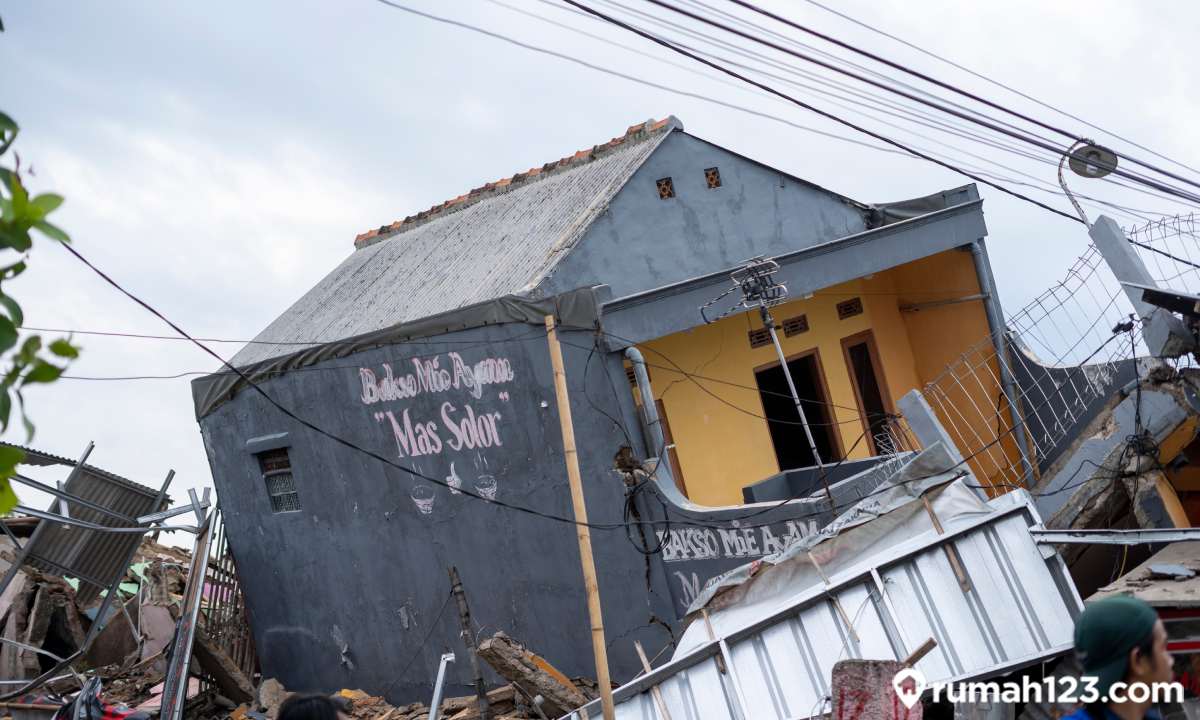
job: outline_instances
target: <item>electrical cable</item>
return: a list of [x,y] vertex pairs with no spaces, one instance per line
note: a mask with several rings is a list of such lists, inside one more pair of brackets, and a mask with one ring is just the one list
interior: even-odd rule
[[[1081,136],[1061,128],[1039,120],[919,71],[805,26],[757,6],[746,0],[726,0],[744,8],[863,56],[989,107],[1001,111],[1044,129],[1061,135],[1073,141],[1081,140]],[[1125,154],[1116,153],[1120,158],[1181,182],[1200,188],[1200,183]],[[647,0],[663,7],[672,8],[659,0]]]
[[1144,243],[1132,239],[1128,239],[1129,243],[1147,250],[1169,258],[1174,261],[1184,265],[1190,266],[1194,268],[1200,268],[1200,264],[1195,263],[1181,258],[1168,252]]
[[[938,111],[978,124],[991,130],[1009,136],[1045,150],[1057,157],[1062,155],[1063,149],[1044,141],[1004,127],[991,118],[974,117],[969,113],[941,103],[925,99],[891,84],[870,78],[828,62],[785,47],[778,44],[660,0],[645,0],[650,3],[684,16],[827,69],[927,106]],[[1200,205],[1200,195],[1164,184],[1153,179],[1119,168],[1114,168],[1111,173],[1137,181]],[[643,33],[615,18],[604,16],[608,20],[672,48],[677,52],[682,51],[668,42],[659,40],[647,33]],[[562,0],[581,9],[599,14],[599,12],[573,0]],[[739,78],[767,89],[762,84],[739,76]],[[1172,173],[1156,170],[1163,174],[1180,179]],[[704,61],[694,54],[689,54],[693,59]],[[1200,185],[1184,178],[1187,184]],[[1068,133],[1072,140],[1079,139]],[[713,64],[707,63],[718,69],[723,69]],[[729,0],[734,3],[743,0]]]
[[[559,58],[601,72],[668,92],[694,98],[781,123],[799,129],[877,150],[910,155],[933,163],[1005,193],[1026,201],[1066,218],[1077,221],[1075,216],[1047,205],[988,180],[922,153],[913,151],[902,144],[782,94],[766,86],[725,70],[714,64],[705,62],[715,68],[800,106],[882,141],[899,149],[883,148],[799,124],[783,118],[722,101],[695,93],[683,91],[602,67],[567,55],[519,41],[500,34],[459,21],[422,12],[389,0],[375,0],[386,6],[433,20],[470,30],[537,52]],[[669,43],[657,41],[676,52],[681,52]],[[620,27],[643,33],[622,23]],[[704,62],[702,59],[684,52],[690,58]],[[644,34],[649,39],[656,39],[648,34]]]
[[445,612],[454,593],[447,593],[442,605],[434,619],[430,624],[428,630],[418,646],[414,651],[411,657],[404,664],[401,670],[397,672],[395,678],[379,695],[385,698],[420,656],[431,638]]
[[569,517],[541,511],[495,498],[485,497],[466,487],[452,488],[445,480],[427,475],[318,426],[280,403],[243,372],[206,345],[197,340],[151,305],[124,287],[95,265],[70,244],[60,243],[63,248],[117,291],[156,317],[181,335],[188,338],[199,348],[217,360],[240,378],[251,389],[282,414],[308,429],[345,447],[412,476],[469,497],[518,512],[566,524],[606,530],[622,527],[623,523],[584,523]]
[[550,56],[585,67],[589,69],[669,93],[698,100],[754,116],[774,121],[796,129],[875,150],[898,154],[905,154],[900,151],[889,148],[884,148],[852,138],[846,137],[794,122],[785,118],[700,94],[657,83],[579,59],[569,55],[528,43],[460,21],[435,15],[407,7],[391,0],[375,0],[385,6],[432,20],[482,34],[493,38],[531,51]]
[[[187,338],[172,336],[123,332],[38,327],[22,325],[19,329],[37,332],[62,333],[76,335],[87,335],[139,339],[144,339],[188,342]],[[211,338],[199,337],[195,339],[203,342],[254,345],[296,346],[306,348],[328,344],[332,340],[292,341],[277,341],[252,339],[246,340],[241,339]],[[390,345],[430,345],[453,344],[479,344],[479,341],[431,340],[402,340],[388,343]]]
[[[620,422],[606,411],[595,403],[590,394],[590,388],[588,380],[591,363],[598,345],[598,339],[588,354],[587,360],[585,362],[583,384],[583,392],[586,400],[591,408],[608,419],[621,431],[625,438],[627,447],[633,448],[633,441],[630,433],[624,423]],[[604,371],[606,376],[608,371]]]
[[[449,489],[448,483],[399,464],[377,453],[319,427],[280,404],[264,390],[218,354],[202,343],[193,339],[194,344],[241,376],[244,381],[270,404],[282,413],[305,427],[346,447],[413,476]],[[466,488],[457,488],[461,494],[519,512],[566,524],[601,530],[609,530],[637,525],[662,525],[654,522],[618,523],[582,523],[576,520],[491,498],[486,498]],[[185,331],[152,306],[126,289],[92,263],[70,244],[60,244],[72,255],[116,290],[185,337],[190,337]],[[690,520],[673,520],[673,524],[718,529],[727,528],[731,523],[758,516],[795,499],[790,498],[779,504],[735,518],[727,518],[718,522],[701,522]],[[831,504],[829,510],[785,518],[792,521],[825,514],[852,505],[856,505],[864,499],[893,489],[895,485],[887,485],[841,506]],[[1078,371],[1118,335],[1115,334],[1106,340],[1072,372]],[[998,438],[957,463],[954,467],[963,465],[1002,439]],[[936,477],[931,475],[899,482],[906,484]],[[864,432],[847,454],[853,451],[866,433]],[[968,471],[961,471],[955,478],[964,477]],[[1007,435],[1022,424],[1006,431]],[[758,527],[754,524],[740,527]]]
[[[824,90],[734,61],[698,47],[675,41],[677,45],[705,57],[780,80],[784,83],[830,97],[839,98],[858,104],[875,103],[901,114],[903,120],[923,125],[1017,154],[1040,163],[1054,165],[1061,152],[1057,153],[1054,160],[978,135],[966,135],[962,129],[965,125],[956,126],[953,119],[922,118],[916,115],[915,109],[879,96],[874,96],[847,86],[839,86],[816,74],[779,62],[760,53],[730,44],[720,39],[628,7],[612,0],[599,0],[607,5],[617,7],[661,25],[701,40],[706,47],[717,45],[744,57],[754,59],[787,72],[853,95],[860,99],[850,99],[831,90]],[[770,31],[765,31],[773,36],[874,75],[893,85],[897,81],[882,74]],[[1149,189],[1130,185],[1110,177],[1108,182],[1156,197],[1164,197],[1161,193]],[[737,17],[705,5],[697,0],[684,0],[760,30],[764,30]],[[863,112],[834,101],[832,104],[856,112]],[[904,87],[923,93],[915,86],[899,83]],[[899,129],[894,123],[876,119],[884,124]],[[1022,129],[1008,123],[1003,124],[1020,132]],[[561,8],[579,14],[574,8]],[[1035,135],[1046,144],[1051,141]],[[924,92],[932,98],[943,99]],[[548,4],[550,0],[538,0]]]
[[1125,137],[1099,126],[994,79],[975,71],[947,58],[855,18],[847,14],[815,0],[806,0],[806,2],[877,34],[890,39],[984,81],[1015,94],[1029,101],[1074,120],[1152,154],[1162,159],[1194,172],[1200,173],[1197,169],[1166,156]]
[[[1048,205],[1015,191],[966,171],[949,163],[942,161],[920,152],[900,142],[844,119],[757,81],[735,72],[638,29],[620,20],[604,14],[575,0],[562,0],[569,4],[591,13],[619,27],[623,28],[719,71],[787,100],[800,107],[888,144],[917,157],[921,158],[1048,211],[1075,222],[1080,222],[1079,218],[1071,214]],[[653,3],[657,0],[646,0]]]
[[[383,3],[392,7],[419,15],[435,21],[451,24],[467,29],[485,34],[517,45],[521,47],[539,52],[547,53],[565,60],[582,64],[592,69],[643,84],[648,84],[653,87],[671,92],[680,92],[675,89],[644,81],[639,78],[615,72],[605,68],[587,63],[583,63],[577,59],[530,45],[471,25],[425,13],[393,3]],[[903,154],[928,160],[927,158],[902,151],[870,144],[795,123],[780,117],[756,111],[693,93],[684,93],[702,101],[711,102],[736,110],[779,122],[792,127],[835,139],[886,152]],[[547,0],[538,0],[545,4],[583,16],[595,19],[591,16],[573,8],[562,7],[554,5]],[[1153,192],[1144,188],[1128,185],[1109,177],[1109,180],[1121,186],[1141,192]],[[604,42],[622,47],[626,47],[618,43],[604,39]],[[1050,162],[1049,160],[1035,156],[1031,156],[1041,162]],[[589,33],[577,29],[573,30],[592,37]],[[1112,205],[1105,202],[1106,206],[1112,207]],[[554,22],[549,19],[545,22]],[[994,186],[985,182],[988,186]]]
[[[310,430],[351,450],[360,453],[412,476],[448,489],[453,489],[446,481],[426,475],[318,426],[282,405],[255,382],[209,347],[191,337],[188,333],[150,304],[128,290],[89,260],[70,244],[60,243],[63,248],[89,269],[121,294],[153,315],[239,376],[248,386],[282,414]],[[576,519],[542,511],[494,498],[487,498],[465,487],[454,488],[459,494],[522,513],[565,524],[587,527],[598,530],[612,530],[629,526],[626,522],[614,523],[581,522]],[[677,524],[694,525],[718,530],[727,526],[726,522],[703,523],[692,521],[673,521]],[[642,521],[636,525],[648,525],[663,524]]]

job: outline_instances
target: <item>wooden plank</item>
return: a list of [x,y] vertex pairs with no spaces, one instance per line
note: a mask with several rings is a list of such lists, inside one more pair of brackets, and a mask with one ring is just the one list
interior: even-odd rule
[[222,694],[237,703],[249,703],[255,699],[255,689],[252,683],[241,671],[233,660],[219,647],[199,632],[194,640],[193,651],[200,667],[211,675]]
[[560,717],[585,704],[588,698],[573,685],[565,686],[552,674],[539,667],[532,654],[520,646],[502,632],[496,635],[483,641],[478,648],[479,657],[488,663],[498,674],[519,687],[530,698],[540,695],[546,700],[542,710],[549,716]]

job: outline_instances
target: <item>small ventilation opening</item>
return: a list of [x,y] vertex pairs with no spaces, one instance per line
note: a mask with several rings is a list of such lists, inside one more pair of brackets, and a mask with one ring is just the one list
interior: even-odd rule
[[299,512],[302,508],[293,475],[287,447],[261,453],[257,455],[264,482],[270,499],[272,513]]
[[768,328],[761,328],[749,331],[748,335],[751,348],[756,348],[768,345],[772,343]]
[[704,171],[707,187],[711,189],[721,188],[722,184],[719,169],[715,167],[704,169]]
[[669,199],[675,197],[675,191],[673,185],[672,177],[666,177],[656,181],[658,191],[660,199]]
[[836,307],[839,319],[843,320],[863,313],[863,307],[861,298],[857,297],[838,303]]
[[801,334],[809,330],[809,325],[806,315],[801,315],[786,319],[781,323],[786,337],[790,337]]

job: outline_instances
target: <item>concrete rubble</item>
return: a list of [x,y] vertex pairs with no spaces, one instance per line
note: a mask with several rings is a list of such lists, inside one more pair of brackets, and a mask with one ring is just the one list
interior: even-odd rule
[[[533,720],[556,717],[595,698],[594,684],[584,679],[570,680],[548,663],[501,632],[480,644],[479,655],[490,664],[495,671],[511,682],[487,691],[489,715],[493,720]],[[431,708],[422,703],[393,706],[381,697],[371,695],[359,689],[343,689],[333,697],[345,706],[345,713],[356,720],[428,720]],[[476,695],[444,698],[438,717],[444,720],[475,720],[481,717]],[[262,716],[269,720],[276,717],[280,706],[290,694],[276,679],[266,679],[259,688],[258,703]],[[235,720],[251,716],[249,706],[243,705],[232,714]]]
[[[5,636],[31,647],[23,650],[7,644],[0,647],[0,681],[31,681],[56,664],[52,655],[65,658],[81,648],[93,624],[102,625],[75,668],[84,679],[100,679],[100,698],[104,706],[157,714],[168,664],[166,649],[176,630],[190,559],[188,551],[144,539],[120,585],[120,597],[104,618],[97,618],[101,598],[84,605],[77,596],[78,581],[23,567],[0,598],[0,626]],[[253,683],[223,649],[200,632],[195,643],[184,718],[225,718],[241,703],[253,702],[256,694]],[[68,703],[78,693],[80,680],[66,672],[9,703],[0,703],[6,710],[21,704],[54,709]],[[0,539],[0,571],[7,570],[17,558],[10,539]],[[8,526],[18,537],[31,535],[34,525],[17,519]]]

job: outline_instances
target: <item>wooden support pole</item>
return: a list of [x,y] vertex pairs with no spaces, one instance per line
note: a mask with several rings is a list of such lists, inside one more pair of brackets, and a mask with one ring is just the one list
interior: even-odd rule
[[449,568],[449,575],[452,586],[451,591],[456,600],[460,619],[462,639],[466,647],[477,695],[477,704],[480,720],[491,720],[491,714],[486,685],[483,679],[472,627],[469,608],[463,587],[456,567]]
[[[710,641],[715,641],[717,638],[709,616],[708,610],[702,607],[701,613]],[[727,674],[727,669],[723,654],[720,652],[715,656],[717,668],[721,674]]]
[[[829,600],[842,620],[851,636],[855,642],[862,642],[854,627],[852,620],[846,612],[835,594],[831,591],[829,594]],[[808,554],[808,558],[821,577],[826,588],[831,587],[831,582],[824,572],[821,566],[811,551]]]
[[[970,592],[972,586],[959,557],[956,548],[951,544],[944,545],[944,551],[963,592]],[[921,500],[934,528],[938,535],[944,534],[944,529],[935,513],[931,504],[926,495],[922,495]]]
[[909,655],[903,662],[903,667],[912,667],[930,652],[937,647],[937,643],[935,639],[931,637]]
[[604,720],[616,720],[607,656],[599,591],[590,538],[587,512],[580,473],[562,353],[556,330],[556,323],[553,315],[546,315],[545,320],[550,357],[552,363],[557,404],[563,441],[565,459],[572,500],[589,614],[596,669],[596,677],[600,692]]
[[[651,687],[651,692],[662,720],[672,720],[671,715],[665,701],[660,687],[657,684]],[[652,668],[643,647],[639,641],[635,641],[634,644],[644,670],[647,673],[651,672]]]

